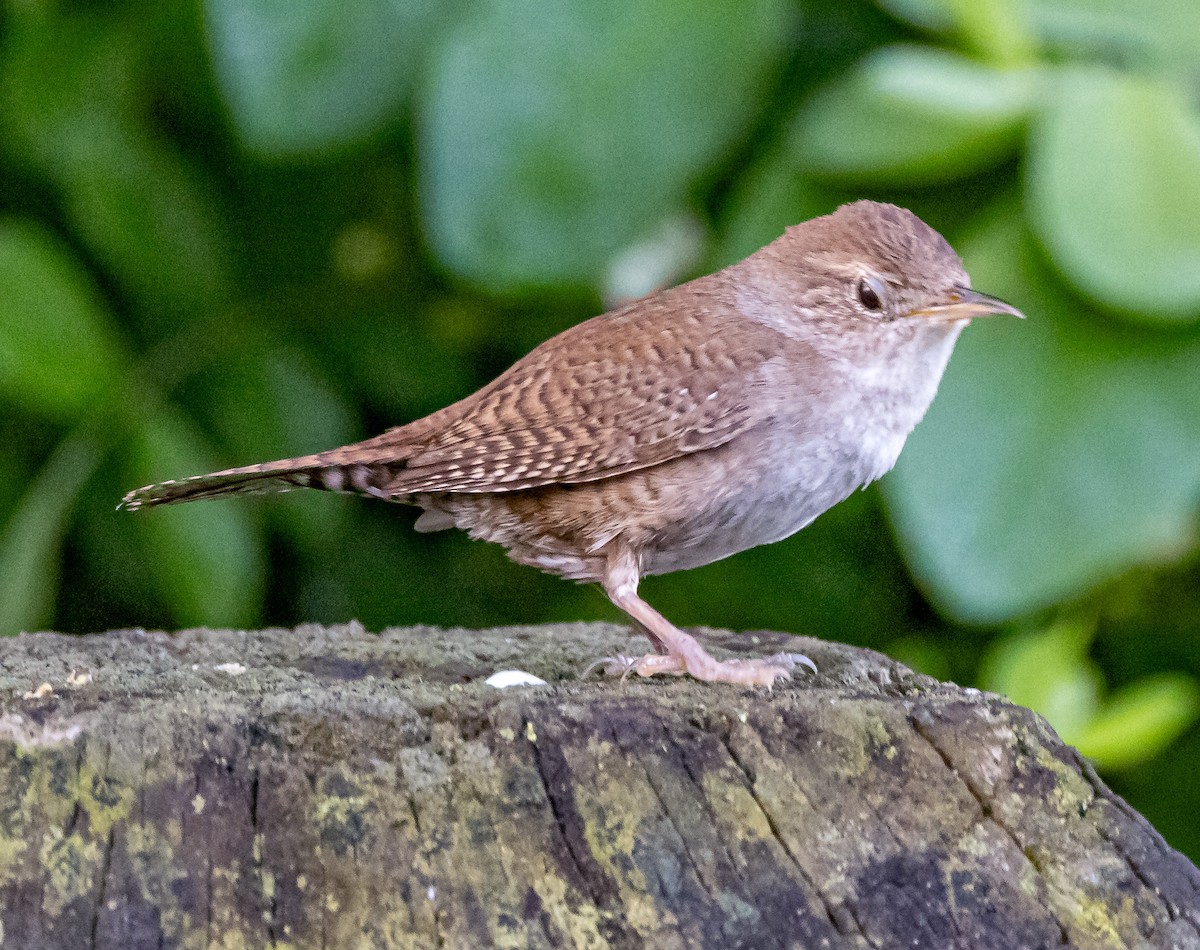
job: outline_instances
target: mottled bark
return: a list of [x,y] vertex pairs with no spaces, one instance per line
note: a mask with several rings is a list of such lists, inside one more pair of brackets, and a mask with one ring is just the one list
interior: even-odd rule
[[[774,634],[709,636],[709,646],[771,653],[784,644],[807,651],[822,669],[770,693],[690,682],[578,682],[574,674],[587,660],[627,646],[622,628],[584,625],[480,631],[395,630],[376,637],[353,626],[252,632],[116,633],[78,638],[43,633],[0,642],[0,946],[26,948],[486,948],[1041,948],[1200,947],[1200,876],[1035,716],[996,697],[937,683],[870,652]],[[539,674],[550,686],[498,691],[484,684],[487,674],[514,666]]]

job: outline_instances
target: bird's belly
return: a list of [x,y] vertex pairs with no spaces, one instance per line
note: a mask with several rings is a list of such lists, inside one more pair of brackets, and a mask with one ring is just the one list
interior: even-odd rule
[[859,486],[870,480],[874,475],[864,471],[862,465],[843,457],[840,464],[812,467],[772,466],[737,490],[717,493],[712,502],[665,529],[644,557],[644,573],[659,574],[702,566],[756,546],[779,541],[802,529],[822,513],[846,498]]

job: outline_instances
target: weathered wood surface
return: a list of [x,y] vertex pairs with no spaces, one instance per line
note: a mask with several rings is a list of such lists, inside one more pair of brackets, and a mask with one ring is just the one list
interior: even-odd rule
[[[808,651],[822,670],[771,693],[688,682],[577,682],[574,673],[590,658],[627,647],[627,631],[609,625],[464,631],[395,630],[376,637],[353,626],[253,632],[116,633],[83,638],[29,634],[0,644],[0,918],[4,948],[609,948],[1200,948],[1200,876],[1035,716],[1000,699],[929,680],[873,653],[777,635],[711,637],[709,645],[774,652],[784,643]],[[549,687],[493,690],[482,678],[515,666],[549,679]]]

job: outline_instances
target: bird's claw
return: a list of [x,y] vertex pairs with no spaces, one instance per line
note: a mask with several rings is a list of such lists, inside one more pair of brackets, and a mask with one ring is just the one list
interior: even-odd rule
[[805,666],[814,673],[818,673],[818,669],[815,663],[808,657],[802,654],[782,652],[765,658],[765,662],[776,664],[783,666],[789,671],[793,669],[797,666]]
[[619,654],[615,656],[597,658],[580,672],[579,679],[586,679],[598,668],[602,668],[606,676],[614,676],[619,674],[622,682],[635,670],[638,665],[640,658]]

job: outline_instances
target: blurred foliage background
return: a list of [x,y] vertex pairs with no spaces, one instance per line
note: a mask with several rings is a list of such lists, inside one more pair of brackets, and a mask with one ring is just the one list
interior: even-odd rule
[[1177,846],[1200,858],[1200,728],[1196,728],[1200,640],[1200,4],[1188,0],[849,0],[0,0],[0,631],[282,624],[359,618],[370,628],[413,623],[468,626],[617,616],[601,595],[508,563],[499,549],[450,534],[416,536],[409,510],[314,492],[191,506],[133,517],[113,510],[124,491],[151,481],[335,446],[420,416],[474,390],[546,337],[621,299],[734,261],[796,222],[863,195],[909,205],[952,240],[980,288],[1021,305],[1029,321],[982,321],[964,335],[934,407],[892,475],[788,541],[691,573],[649,580],[649,598],[678,624],[788,629],[880,648],[937,675],[1005,692],[1046,713]]

